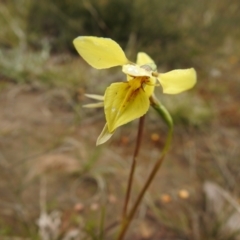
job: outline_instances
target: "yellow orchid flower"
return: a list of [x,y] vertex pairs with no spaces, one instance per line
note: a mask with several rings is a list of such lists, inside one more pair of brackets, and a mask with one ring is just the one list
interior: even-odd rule
[[88,95],[88,97],[98,100],[103,100],[103,103],[88,105],[85,107],[99,107],[104,105],[104,109],[107,122],[97,141],[97,145],[104,143],[112,136],[116,128],[144,115],[148,111],[150,104],[149,98],[153,93],[154,87],[160,84],[163,89],[163,93],[170,94],[177,94],[192,88],[196,82],[196,71],[192,68],[175,70],[165,73],[160,73],[156,72],[156,66],[154,62],[147,54],[142,52],[138,53],[136,64],[128,60],[122,49],[113,39],[94,37],[84,36],[82,37],[77,37],[73,42],[76,49],[86,62],[87,62],[93,67],[99,69],[104,69],[117,66],[122,66],[122,70],[127,76],[127,82],[119,82],[111,84],[106,90],[104,96]]

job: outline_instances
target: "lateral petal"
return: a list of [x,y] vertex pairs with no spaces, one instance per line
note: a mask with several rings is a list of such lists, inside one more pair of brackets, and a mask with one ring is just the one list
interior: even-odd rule
[[187,90],[193,87],[196,83],[197,79],[196,72],[194,68],[189,68],[191,69],[184,69],[174,70],[163,74],[159,74],[158,79],[163,89],[163,93],[170,94],[177,94]]
[[110,133],[108,130],[107,122],[104,127],[97,140],[96,144],[97,146],[104,143],[110,139],[114,132]]
[[137,89],[132,87],[127,81],[122,83],[114,83],[110,85],[107,89],[105,93],[104,100],[104,104],[105,114],[108,126],[108,129],[111,134],[114,130],[118,127],[144,115],[149,108],[150,103],[148,96],[141,87]]
[[73,43],[77,51],[88,64],[97,69],[102,69],[122,65],[129,63],[129,61],[126,57],[125,54],[122,49],[116,42],[109,38],[105,38],[86,36],[81,36],[74,39]]
[[97,100],[102,101],[104,100],[104,96],[103,95],[91,94],[85,94],[86,97]]

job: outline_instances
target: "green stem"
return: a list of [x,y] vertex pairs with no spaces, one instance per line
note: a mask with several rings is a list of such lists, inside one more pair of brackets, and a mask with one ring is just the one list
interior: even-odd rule
[[164,159],[169,149],[171,142],[173,130],[173,124],[172,119],[170,115],[164,106],[160,104],[160,103],[153,95],[150,99],[151,104],[154,109],[159,113],[169,127],[167,138],[165,145],[160,157],[156,163],[155,164],[150,174],[141,191],[134,205],[129,214],[122,224],[119,235],[117,239],[118,240],[122,240],[134,216],[138,207],[140,204],[146,192],[161,166]]
[[135,148],[134,154],[133,156],[131,168],[129,177],[128,181],[127,190],[125,198],[123,210],[122,215],[122,223],[124,222],[126,217],[127,211],[127,209],[131,193],[132,186],[135,169],[137,158],[140,148],[142,138],[144,123],[145,115],[139,119],[138,133],[137,136],[137,142]]

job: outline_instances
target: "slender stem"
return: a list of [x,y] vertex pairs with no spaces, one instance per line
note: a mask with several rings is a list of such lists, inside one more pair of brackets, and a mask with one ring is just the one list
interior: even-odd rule
[[120,231],[120,233],[117,239],[118,240],[122,240],[128,228],[128,227],[132,220],[135,213],[145,194],[155,176],[161,166],[162,163],[165,157],[169,147],[170,141],[171,143],[172,129],[170,129],[168,135],[167,141],[165,145],[164,149],[161,156],[155,164],[148,178],[135,203],[128,216],[125,220]]
[[132,186],[135,169],[137,158],[140,148],[142,138],[144,123],[145,115],[139,119],[138,133],[137,136],[137,140],[133,157],[132,162],[130,173],[128,181],[127,190],[125,198],[123,210],[122,215],[122,223],[124,222],[126,217],[129,200],[131,193]]
[[173,123],[170,115],[164,106],[153,96],[150,99],[151,104],[153,107],[164,120],[168,126],[169,127],[168,132],[166,143],[165,142],[164,148],[160,157],[158,160],[155,164],[150,174],[141,191],[127,218],[126,217],[122,223],[122,224],[119,235],[117,239],[118,240],[122,240],[132,220],[135,213],[145,194],[156,174],[160,168],[165,157],[169,149],[172,137],[173,129]]
[[142,199],[145,194],[145,193],[149,186],[152,181],[152,180],[157,172],[163,161],[165,155],[163,155],[156,163],[152,172],[151,173],[137,199],[128,217],[124,222],[124,225],[123,225],[118,238],[117,240],[122,240],[128,228],[139,205],[142,200]]

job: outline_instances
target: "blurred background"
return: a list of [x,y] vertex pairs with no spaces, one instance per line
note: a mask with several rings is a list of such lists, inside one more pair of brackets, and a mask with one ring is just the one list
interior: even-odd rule
[[[77,36],[98,36],[111,38],[118,42],[124,50],[128,58],[135,62],[136,52],[143,51],[149,54],[156,62],[159,72],[165,72],[173,69],[194,67],[198,75],[198,83],[192,90],[175,96],[162,94],[160,87],[156,89],[157,96],[169,110],[174,120],[175,126],[174,137],[171,149],[159,173],[153,183],[137,214],[125,239],[212,240],[240,239],[240,191],[238,183],[240,179],[240,76],[240,2],[236,0],[223,1],[213,0],[174,0],[170,1],[164,0],[81,0],[38,1],[24,0],[0,0],[0,239],[40,239],[44,240],[65,239],[114,239],[122,207],[137,131],[137,121],[128,124],[118,130],[109,142],[99,147],[95,147],[95,142],[105,123],[103,109],[83,109],[81,105],[92,102],[84,97],[85,93],[103,94],[106,87],[113,82],[126,80],[120,68],[98,71],[87,65],[75,51],[72,42]],[[133,196],[134,200],[153,164],[160,155],[168,129],[154,111],[150,109],[146,118],[144,136],[134,183]],[[104,230],[105,238],[100,238],[101,226],[103,211],[105,215]]]

